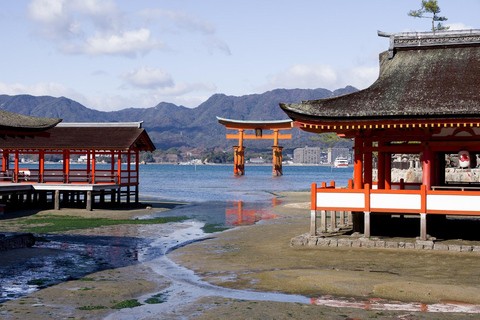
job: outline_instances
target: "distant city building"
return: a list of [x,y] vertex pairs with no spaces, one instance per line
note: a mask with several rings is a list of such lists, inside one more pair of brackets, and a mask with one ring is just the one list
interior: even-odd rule
[[320,164],[321,162],[321,152],[319,147],[310,147],[306,146],[305,148],[298,148],[294,150],[294,163],[305,164]]
[[328,163],[333,163],[338,157],[348,159],[350,149],[348,148],[331,148],[328,153]]

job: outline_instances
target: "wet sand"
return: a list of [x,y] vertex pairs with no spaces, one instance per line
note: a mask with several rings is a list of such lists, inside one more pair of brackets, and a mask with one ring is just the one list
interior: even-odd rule
[[[242,227],[215,235],[207,240],[190,244],[169,254],[169,258],[181,265],[193,270],[210,283],[230,288],[291,293],[316,298],[327,294],[359,301],[379,298],[429,304],[447,302],[455,305],[480,304],[480,254],[470,252],[443,252],[366,248],[290,247],[290,238],[309,231],[309,193],[284,193],[282,198],[285,202],[271,210],[281,218],[263,221],[254,226]],[[115,311],[110,308],[120,301],[149,297],[168,287],[171,280],[157,275],[145,263],[133,266],[95,273],[80,280],[66,282],[5,303],[0,308],[0,316],[9,319],[62,319],[66,318],[83,319],[101,319]],[[160,303],[152,314],[138,314],[139,319],[306,319],[316,318],[332,319],[365,319],[369,318],[386,319],[475,319],[479,314],[388,311],[348,308],[338,308],[308,304],[250,301],[212,297],[205,297],[181,306],[168,314],[162,313]],[[138,232],[139,226],[114,226],[97,230],[82,230],[77,232],[83,234],[109,234],[147,237],[152,236],[158,237],[164,229],[165,234],[174,225],[161,225],[161,229]],[[85,214],[85,210],[69,210],[68,214]],[[81,310],[77,307],[89,307],[105,307],[104,309]]]

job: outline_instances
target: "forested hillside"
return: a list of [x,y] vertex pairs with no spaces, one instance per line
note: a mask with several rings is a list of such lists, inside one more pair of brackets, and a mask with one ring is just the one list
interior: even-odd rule
[[[47,96],[38,97],[27,95],[18,95],[14,96],[0,95],[0,109],[12,112],[33,116],[62,118],[64,122],[111,122],[144,121],[144,125],[157,148],[166,149],[173,147],[206,148],[226,148],[231,146],[235,143],[225,139],[226,129],[217,122],[216,116],[233,119],[246,120],[274,120],[287,119],[287,115],[279,108],[278,103],[294,103],[309,100],[326,98],[357,91],[351,86],[331,92],[326,89],[279,89],[263,93],[240,96],[229,96],[222,94],[216,94],[197,107],[191,109],[164,102],[150,108],[129,108],[117,111],[106,112],[90,109],[73,100],[63,97],[58,98]],[[282,141],[282,145],[288,147],[296,147],[314,144],[309,140],[310,134],[296,130],[292,130],[293,139]],[[267,141],[252,142],[254,147],[268,147],[272,143]]]

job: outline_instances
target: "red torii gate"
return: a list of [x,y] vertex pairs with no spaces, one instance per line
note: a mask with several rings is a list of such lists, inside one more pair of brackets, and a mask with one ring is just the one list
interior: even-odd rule
[[[279,176],[283,174],[282,169],[282,147],[278,145],[278,139],[292,139],[292,134],[281,134],[279,130],[288,130],[292,129],[292,120],[259,121],[235,120],[217,117],[218,122],[223,125],[228,129],[234,130],[238,130],[238,134],[226,134],[226,139],[238,139],[238,146],[234,146],[234,175],[244,175],[245,171],[244,167],[245,165],[243,139],[273,139],[275,144],[272,146],[273,152],[273,176]],[[251,135],[245,134],[245,130],[255,130],[255,135]],[[273,134],[264,135],[262,130],[272,130]]]

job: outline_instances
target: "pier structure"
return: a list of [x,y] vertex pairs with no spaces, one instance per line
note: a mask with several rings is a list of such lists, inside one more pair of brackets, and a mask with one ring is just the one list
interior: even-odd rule
[[[54,208],[59,210],[61,204],[80,204],[91,210],[97,196],[102,204],[108,199],[113,203],[132,202],[138,203],[139,169],[139,151],[154,151],[155,147],[150,139],[141,122],[129,122],[127,123],[60,123],[37,135],[20,138],[7,136],[0,141],[0,202],[13,204],[28,203],[45,203],[50,200],[54,203]],[[55,158],[56,166],[45,166],[46,162]],[[104,165],[100,169],[99,163],[107,164],[108,170]],[[33,162],[26,161],[27,158]]]
[[[390,34],[379,32],[379,36],[388,37],[390,41],[389,49],[380,54],[380,73],[378,79],[366,89],[337,97],[296,103],[283,103],[279,105],[293,121],[293,126],[307,132],[318,133],[333,132],[340,136],[354,140],[354,170],[353,179],[346,188],[336,188],[335,183],[313,182],[311,192],[311,222],[310,235],[326,234],[327,227],[325,216],[330,212],[352,211],[353,230],[368,239],[387,225],[399,225],[404,217],[417,218],[420,233],[417,241],[432,242],[440,230],[434,226],[451,227],[447,219],[469,216],[480,216],[480,181],[471,169],[477,167],[477,156],[480,152],[480,92],[477,87],[480,82],[480,30],[464,30],[466,31],[422,32]],[[419,158],[422,165],[421,183],[413,183],[404,180],[399,183],[392,183],[392,158],[393,154],[409,154]],[[453,165],[468,173],[469,180],[459,181],[451,178],[447,173],[454,156],[459,160]],[[317,214],[321,215],[321,225],[317,226]],[[375,167],[378,173],[375,181],[372,173]]]
[[[279,139],[290,139],[292,138],[291,134],[284,134],[280,133],[280,130],[288,130],[292,129],[292,120],[264,121],[257,121],[235,120],[217,117],[219,123],[223,125],[230,130],[237,130],[237,134],[226,134],[226,139],[238,139],[238,145],[233,147],[234,149],[234,175],[239,176],[243,176],[245,173],[245,159],[244,154],[245,148],[243,141],[247,139],[264,139],[273,140],[273,144],[272,148],[273,152],[273,161],[272,176],[279,176],[283,175],[282,160],[282,151],[283,147],[279,146]],[[264,129],[273,131],[273,134],[263,134]],[[255,134],[246,134],[245,130],[253,130]]]

